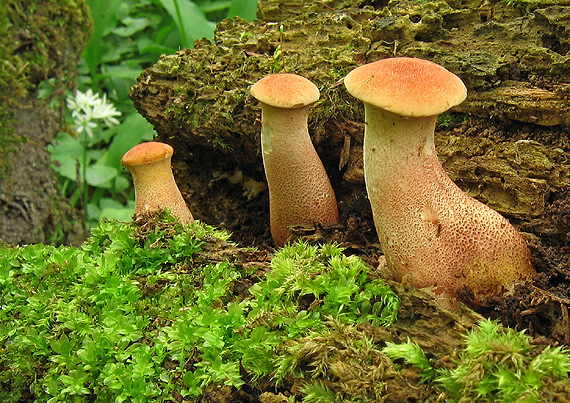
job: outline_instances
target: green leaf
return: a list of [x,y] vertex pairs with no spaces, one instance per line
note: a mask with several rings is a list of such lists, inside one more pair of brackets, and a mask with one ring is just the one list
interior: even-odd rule
[[148,53],[153,53],[158,55],[163,54],[171,54],[176,53],[177,49],[163,45],[145,37],[137,41],[137,46],[139,53],[143,54]]
[[54,171],[58,173],[61,177],[67,178],[73,181],[77,181],[78,177],[78,161],[72,158],[67,158],[57,162],[59,163],[53,167]]
[[118,20],[117,9],[121,6],[122,0],[88,0],[88,3],[94,23],[94,28],[89,42],[83,53],[83,57],[91,74],[97,73],[98,67],[102,59],[102,55],[103,37],[112,31],[117,25]]
[[63,394],[77,395],[90,394],[90,390],[84,386],[86,380],[89,375],[84,373],[83,371],[73,370],[69,372],[69,375],[61,375],[59,379],[63,384],[68,386],[61,391],[62,395]]
[[101,198],[99,202],[99,206],[101,210],[110,209],[118,209],[124,207],[120,202],[114,199],[110,198]]
[[88,215],[89,220],[97,222],[101,219],[101,211],[98,206],[92,203],[88,203],[86,207],[87,217]]
[[115,168],[108,166],[97,164],[93,164],[95,165],[88,166],[86,170],[86,180],[89,185],[95,187],[112,188],[110,181],[118,175],[119,171]]
[[202,11],[196,4],[188,0],[157,0],[164,8],[177,24],[179,30],[181,34],[183,46],[186,48],[191,48],[196,40],[213,37],[215,24],[207,20]]
[[80,158],[81,154],[83,150],[83,147],[79,139],[66,132],[62,132],[58,134],[58,135],[47,148],[50,153],[53,160],[60,162],[63,160],[67,160],[71,158]]
[[136,83],[136,79],[143,69],[137,65],[138,66],[131,66],[123,63],[116,65],[105,65],[103,69],[104,73],[101,77],[103,78],[106,86],[113,89],[116,97],[120,100],[128,100],[128,94],[132,86]]
[[58,354],[65,356],[68,356],[73,348],[74,344],[74,343],[70,342],[70,341],[68,337],[64,332],[60,337],[58,341],[54,339],[50,340],[50,345],[53,350]]
[[110,166],[119,167],[122,156],[131,148],[143,141],[151,141],[155,133],[151,124],[138,113],[131,113],[125,117],[124,121],[120,125],[115,128],[116,133],[111,142],[106,153],[100,163]]
[[200,383],[199,379],[196,378],[194,373],[190,371],[189,371],[184,374],[183,379],[184,384],[188,389],[189,394],[196,395],[200,393],[201,393]]
[[257,7],[257,0],[232,0],[229,8],[227,16],[228,18],[238,16],[248,21],[252,21],[256,19]]
[[131,80],[133,85],[134,84],[138,75],[142,72],[142,68],[136,67],[131,67],[125,64],[119,64],[121,65],[107,66],[105,68],[105,76],[109,78],[116,79],[120,78],[121,79]]
[[132,202],[125,206],[119,202],[113,199],[107,198],[101,198],[99,205],[99,215],[98,219],[105,218],[111,220],[115,220],[123,222],[127,222],[131,221],[134,211],[134,206]]
[[197,3],[204,14],[206,14],[223,11],[224,10],[228,10],[230,6],[231,2],[232,1],[220,0],[215,0],[204,3],[200,2]]
[[124,176],[120,175],[115,178],[114,189],[115,192],[122,192],[126,190],[130,185],[131,181]]
[[126,17],[120,21],[125,25],[122,27],[118,27],[112,30],[113,34],[122,37],[126,38],[130,37],[136,33],[143,30],[148,27],[150,23],[149,19],[144,17],[138,18]]

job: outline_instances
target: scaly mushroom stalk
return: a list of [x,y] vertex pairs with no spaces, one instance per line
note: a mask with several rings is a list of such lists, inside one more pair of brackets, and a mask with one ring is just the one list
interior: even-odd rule
[[437,115],[464,100],[466,91],[459,78],[438,65],[424,60],[408,58],[387,59],[357,68],[345,78],[345,84],[351,94],[365,102],[364,166],[366,187],[372,208],[375,226],[389,267],[393,270],[396,278],[419,288],[433,287],[445,305],[455,306],[461,295],[471,295],[470,303],[481,304],[517,283],[531,278],[535,273],[531,265],[529,250],[523,238],[509,222],[494,210],[467,195],[449,178],[438,160],[434,144],[434,133]]
[[324,167],[310,139],[307,125],[309,106],[319,98],[319,91],[308,79],[292,74],[273,74],[263,78],[252,87],[251,94],[261,102],[262,116],[261,142],[264,167],[269,190],[270,208],[270,224],[273,240],[277,246],[283,246],[290,235],[288,226],[301,223],[338,223],[338,210],[335,195]]
[[157,212],[168,208],[173,216],[178,218],[182,224],[188,224],[195,221],[176,184],[171,167],[171,158],[173,154],[173,148],[168,144],[157,142],[146,142],[131,148],[122,158],[121,162],[131,173],[135,190],[135,210],[134,215],[135,219],[140,216],[150,212]]

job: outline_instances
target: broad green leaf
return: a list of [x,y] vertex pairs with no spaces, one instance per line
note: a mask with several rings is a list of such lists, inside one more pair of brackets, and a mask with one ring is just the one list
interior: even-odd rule
[[120,161],[123,155],[130,149],[143,141],[149,141],[153,139],[155,132],[151,124],[138,113],[132,113],[125,118],[121,125],[115,128],[116,133],[105,155],[99,162],[109,166],[120,167]]
[[78,163],[75,159],[67,158],[69,159],[62,160],[56,165],[53,166],[54,171],[61,176],[72,180],[77,182],[78,176]]
[[111,78],[120,78],[125,79],[132,80],[132,84],[134,84],[137,77],[141,73],[142,69],[128,66],[124,64],[113,66],[107,66],[105,69],[105,76]]
[[136,43],[128,40],[121,40],[117,45],[111,46],[106,47],[101,49],[102,54],[101,57],[101,69],[105,69],[107,67],[116,63],[130,63],[132,55],[136,52],[137,48]]
[[80,158],[83,148],[78,138],[75,137],[65,132],[59,134],[47,148],[51,155],[53,160],[60,161],[63,159],[68,159],[71,157]]
[[124,176],[120,175],[115,178],[113,190],[117,192],[122,192],[126,190],[130,186],[131,182],[131,181]]
[[105,188],[110,187],[110,181],[117,176],[119,172],[116,168],[104,165],[98,164],[93,164],[95,165],[88,166],[86,170],[86,179],[87,183],[91,186],[98,187],[103,187]]
[[209,1],[205,3],[201,2],[197,3],[204,14],[213,13],[213,12],[217,12],[229,9],[231,2],[232,1],[217,0],[213,0],[215,1]]
[[157,43],[149,38],[142,38],[137,41],[137,45],[139,53],[143,54],[150,53],[154,53],[159,55],[164,53],[165,54],[173,54],[178,50],[173,48]]
[[106,198],[101,198],[99,202],[99,206],[101,210],[110,209],[117,209],[125,207],[120,202],[116,200],[111,198],[105,197]]
[[141,73],[142,69],[137,66],[136,67],[132,67],[125,64],[121,64],[117,65],[107,65],[104,69],[104,75],[105,85],[114,89],[114,96],[121,100],[131,103],[128,101],[128,94],[132,86],[135,84],[137,76]]
[[229,8],[227,17],[231,17],[238,16],[248,21],[252,21],[256,19],[257,7],[257,0],[232,0]]
[[116,220],[122,222],[127,222],[131,221],[134,213],[134,208],[128,207],[123,207],[119,208],[107,208],[101,211],[100,216],[102,218],[106,218],[110,220]]
[[101,49],[104,43],[103,38],[116,27],[118,19],[117,13],[117,9],[121,6],[122,0],[88,0],[88,3],[94,23],[94,28],[89,42],[83,53],[83,57],[91,74],[95,74],[101,61],[102,53]]
[[138,32],[143,30],[148,27],[150,23],[149,19],[144,17],[138,18],[127,17],[121,20],[124,26],[115,28],[112,32],[118,36],[127,38],[133,35]]

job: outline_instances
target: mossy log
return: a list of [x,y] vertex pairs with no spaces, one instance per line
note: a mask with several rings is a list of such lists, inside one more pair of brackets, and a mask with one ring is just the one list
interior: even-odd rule
[[[214,41],[201,40],[192,49],[165,56],[141,74],[131,93],[135,106],[156,128],[160,137],[178,149],[179,177],[192,197],[189,202],[198,217],[223,222],[231,221],[221,207],[213,214],[211,176],[203,181],[203,191],[195,177],[213,161],[219,161],[210,171],[231,170],[232,164],[248,177],[264,181],[259,142],[260,108],[249,92],[251,85],[264,75],[279,71],[293,72],[311,79],[321,89],[321,99],[312,109],[309,123],[311,136],[333,182],[342,212],[353,205],[349,201],[364,195],[362,168],[363,106],[346,92],[341,79],[357,65],[392,56],[412,56],[431,60],[444,66],[461,77],[470,92],[466,101],[443,118],[436,135],[438,153],[447,172],[463,189],[512,219],[527,221],[545,215],[549,205],[570,183],[570,162],[568,158],[570,122],[570,11],[568,0],[554,0],[514,3],[495,0],[373,1],[342,1],[261,0],[257,20],[252,23],[237,19],[219,22]],[[282,57],[276,52],[282,42]]]

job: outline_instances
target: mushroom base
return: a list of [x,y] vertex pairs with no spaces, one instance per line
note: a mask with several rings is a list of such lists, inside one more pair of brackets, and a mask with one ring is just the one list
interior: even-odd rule
[[366,185],[373,213],[375,226],[389,267],[397,279],[419,288],[432,287],[449,305],[454,305],[460,293],[468,292],[473,295],[473,303],[484,304],[486,300],[519,282],[529,279],[535,274],[530,261],[530,253],[524,239],[504,217],[459,189],[444,171],[437,157],[433,140],[433,133],[436,117],[424,117],[420,118],[404,117],[367,105],[367,123],[364,146],[364,164]]
[[132,176],[135,189],[135,208],[134,217],[143,216],[151,212],[157,212],[165,209],[169,209],[172,215],[180,220],[184,224],[188,224],[195,221],[175,181],[171,168],[170,158],[166,161],[161,161],[154,163],[129,167]]

